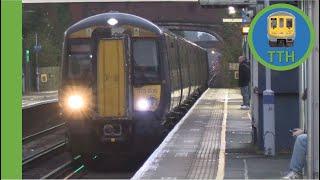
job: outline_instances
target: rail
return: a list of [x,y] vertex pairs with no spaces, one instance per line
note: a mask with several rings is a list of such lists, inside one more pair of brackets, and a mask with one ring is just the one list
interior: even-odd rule
[[65,126],[65,123],[60,123],[62,124],[59,124],[55,126],[49,128],[36,133],[25,137],[22,139],[23,143],[24,144],[29,142],[33,140],[44,136],[48,134]]
[[23,164],[22,162],[23,168],[23,170],[27,169],[29,167],[33,165],[31,164],[36,164],[37,162],[37,161],[50,158],[50,157],[62,152],[63,151],[64,151],[66,147],[66,143],[65,140],[62,140],[50,147],[33,155],[27,157],[23,159]]

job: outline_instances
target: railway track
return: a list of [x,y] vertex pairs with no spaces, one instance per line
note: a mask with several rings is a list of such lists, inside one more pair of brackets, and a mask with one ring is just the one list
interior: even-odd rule
[[[36,153],[23,158],[22,165],[23,163],[23,169],[25,169],[31,166],[39,161],[50,157],[58,154],[64,151],[65,151],[66,144],[66,140],[65,139],[61,139],[63,140],[58,141],[47,148],[40,151]],[[52,134],[65,127],[65,123],[61,123],[59,124],[54,126],[34,134],[28,136],[23,138],[23,145],[25,145],[29,142],[35,141],[39,139],[44,138],[51,133]]]
[[132,177],[136,171],[140,166],[138,166],[134,169],[118,171],[110,170],[111,169],[107,170],[96,169],[98,165],[100,167],[106,164],[101,164],[101,161],[99,161],[99,158],[95,158],[98,156],[93,157],[89,159],[85,158],[83,158],[79,155],[71,161],[69,161],[63,164],[55,169],[44,176],[43,176],[39,179],[128,179]]
[[81,156],[79,155],[73,159],[61,165],[44,176],[40,178],[42,179],[79,179],[86,171],[86,167],[82,161],[81,163]]
[[[37,179],[54,179],[78,177],[76,172],[80,172],[81,168],[78,171],[74,172],[75,168],[77,167],[79,163],[76,163],[75,159],[72,159],[70,155],[67,151],[67,143],[65,139],[58,141],[47,148],[24,158],[22,163],[23,165],[23,178],[30,179],[28,178]],[[64,123],[55,126],[48,129],[27,137],[25,141],[29,142],[34,140],[35,142],[43,137],[45,138],[50,132],[54,134],[54,131],[63,127]]]
[[49,159],[49,158],[65,151],[66,147],[66,143],[64,139],[63,141],[60,141],[53,145],[51,147],[41,151],[33,155],[27,157],[23,159],[23,164],[22,162],[23,168],[23,170],[33,166],[40,161],[47,159]]
[[[88,170],[90,165],[89,160],[90,162],[95,158],[93,157],[91,161],[90,158],[83,158],[79,156],[73,159],[67,150],[67,143],[65,139],[56,142],[52,141],[56,135],[53,134],[60,134],[65,126],[65,123],[59,124],[39,132],[23,138],[23,145],[27,146],[31,145],[31,147],[43,147],[37,142],[42,142],[46,148],[36,153],[30,153],[29,156],[24,157],[22,161],[23,167],[23,178],[26,179],[77,179],[84,178],[93,173]],[[110,171],[106,173],[106,177],[113,177],[114,174],[121,177],[130,177],[124,173],[115,173]],[[51,143],[45,146],[45,141]],[[105,173],[101,173],[103,178],[105,175]]]
[[28,162],[24,162],[23,169],[23,179],[38,179],[45,176],[46,175],[53,172],[53,171],[57,171],[58,173],[57,167],[64,165],[64,167],[68,167],[68,163],[72,160],[70,154],[66,152],[64,148],[55,148],[57,149],[51,151],[46,154],[39,157],[34,158],[32,161]]
[[53,132],[63,128],[65,127],[65,123],[61,123],[59,124],[49,128],[36,133],[25,137],[22,139],[23,143],[24,144],[25,144],[34,140],[40,138]]

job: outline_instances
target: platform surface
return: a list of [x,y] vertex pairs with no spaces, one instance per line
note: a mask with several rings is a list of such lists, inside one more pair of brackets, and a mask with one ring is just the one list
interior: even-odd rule
[[197,101],[190,110],[168,135],[156,150],[152,154],[143,165],[135,174],[131,179],[253,179],[268,178],[278,179],[285,174],[289,163],[289,156],[280,156],[272,158],[266,157],[262,154],[256,151],[252,143],[250,110],[240,110],[242,99],[238,89],[208,89]]
[[59,101],[58,100],[58,91],[45,91],[43,92],[37,92],[31,93],[27,95],[23,95],[22,98],[22,108],[24,109],[33,107],[38,105],[50,103]]

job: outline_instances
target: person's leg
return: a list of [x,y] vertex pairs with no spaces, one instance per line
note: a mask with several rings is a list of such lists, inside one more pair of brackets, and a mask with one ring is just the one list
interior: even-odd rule
[[249,106],[250,105],[249,102],[250,104],[249,99],[249,86],[245,86],[244,89],[244,104],[245,106]]
[[250,106],[251,93],[251,87],[249,82],[248,89],[248,100]]
[[297,138],[294,145],[294,149],[293,151],[291,160],[290,165],[290,169],[293,171],[301,174],[305,164],[307,149],[307,134],[302,134],[298,136],[297,137]]
[[241,93],[243,100],[242,106],[243,105],[245,105],[245,95],[244,88],[246,87],[240,87]]

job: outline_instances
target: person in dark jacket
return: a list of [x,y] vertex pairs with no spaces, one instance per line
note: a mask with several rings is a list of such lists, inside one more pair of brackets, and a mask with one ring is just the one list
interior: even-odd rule
[[248,62],[247,62],[245,57],[244,56],[240,56],[239,59],[239,86],[241,90],[241,94],[243,98],[243,104],[241,105],[241,109],[249,109],[250,103],[250,94],[249,90],[250,74],[250,66]]

